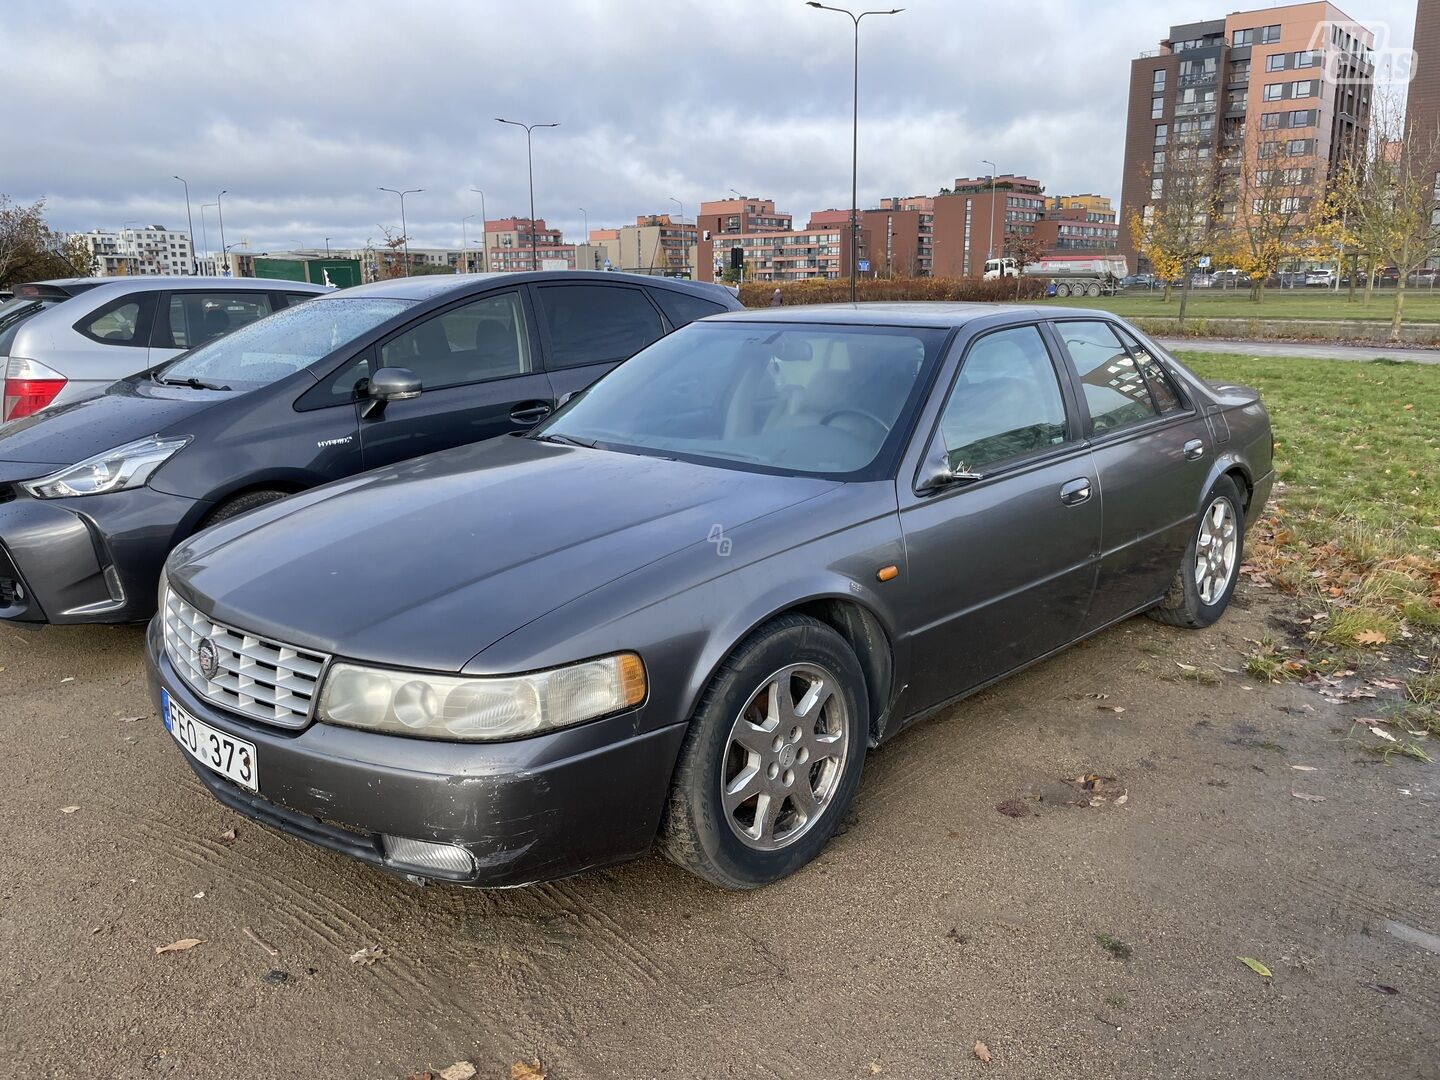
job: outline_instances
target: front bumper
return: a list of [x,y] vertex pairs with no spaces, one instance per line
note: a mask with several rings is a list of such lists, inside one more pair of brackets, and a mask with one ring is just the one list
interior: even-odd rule
[[153,614],[160,567],[176,542],[192,531],[208,504],[142,487],[131,490],[79,498],[40,500],[18,493],[0,505],[0,619],[32,624],[115,623],[141,621]]
[[[158,618],[148,627],[146,649],[152,696],[158,713],[162,686],[191,716],[255,745],[259,795],[252,794],[202,766],[176,747],[208,790],[224,805],[275,829],[399,874],[478,887],[516,886],[560,877],[644,855],[652,846],[686,725],[679,723],[644,732],[639,709],[556,732],[505,743],[467,744],[400,737],[314,723],[297,733],[250,722],[215,708],[190,690],[165,655]],[[386,858],[384,835],[466,848],[473,860],[472,872],[443,872]]]

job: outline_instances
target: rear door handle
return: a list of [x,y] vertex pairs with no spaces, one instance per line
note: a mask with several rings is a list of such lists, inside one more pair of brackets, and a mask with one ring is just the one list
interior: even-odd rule
[[1091,495],[1091,486],[1088,478],[1078,478],[1064,484],[1060,490],[1060,498],[1062,503],[1066,505],[1077,505],[1088,501]]
[[514,406],[510,412],[510,418],[517,423],[526,424],[533,424],[549,415],[553,407],[547,402],[534,401],[521,403]]
[[1183,451],[1185,458],[1191,460],[1196,460],[1202,457],[1204,452],[1204,445],[1201,439],[1193,439],[1188,441],[1184,444]]

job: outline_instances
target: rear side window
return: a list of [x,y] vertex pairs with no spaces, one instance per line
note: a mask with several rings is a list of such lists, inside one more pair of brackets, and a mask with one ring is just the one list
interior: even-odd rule
[[156,293],[143,293],[125,296],[110,302],[74,324],[74,329],[93,340],[110,345],[144,347],[148,346],[150,325],[156,301]]
[[548,334],[550,347],[549,360],[553,367],[564,368],[624,360],[664,335],[659,313],[638,288],[601,285],[559,285],[539,287],[541,316]]
[[651,290],[652,297],[656,300],[673,327],[677,329],[693,321],[711,315],[722,313],[728,309],[720,304],[675,290],[657,288]]
[[1100,433],[1153,418],[1156,414],[1145,380],[1128,352],[1107,323],[1098,321],[1062,321],[1054,324],[1073,362],[1081,383],[1095,433]]
[[1039,329],[1033,325],[1006,329],[985,335],[970,346],[941,417],[941,429],[950,466],[958,471],[969,471],[1060,445],[1066,441],[1066,418],[1059,381]]
[[474,383],[521,374],[532,370],[526,324],[519,294],[513,291],[484,297],[424,320],[386,342],[381,348],[381,367],[406,367],[419,377],[425,390]]
[[271,313],[269,294],[256,292],[185,292],[171,294],[166,317],[157,326],[153,345],[162,348],[189,349],[213,340]]
[[1133,354],[1148,385],[1155,402],[1162,415],[1182,411],[1185,407],[1184,401],[1173,379],[1147,348],[1131,335],[1121,330],[1121,337]]
[[282,298],[284,306],[293,306],[315,298],[315,294],[303,293],[285,293]]

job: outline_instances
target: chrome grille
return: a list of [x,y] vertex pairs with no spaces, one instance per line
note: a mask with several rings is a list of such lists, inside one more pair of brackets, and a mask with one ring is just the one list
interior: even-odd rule
[[[165,592],[164,629],[166,652],[187,683],[205,699],[236,714],[268,724],[294,729],[306,726],[311,716],[320,677],[329,658],[324,654],[296,648],[215,622],[167,588]],[[198,654],[201,643],[207,639],[213,644],[218,662],[214,679],[207,679],[201,670]]]

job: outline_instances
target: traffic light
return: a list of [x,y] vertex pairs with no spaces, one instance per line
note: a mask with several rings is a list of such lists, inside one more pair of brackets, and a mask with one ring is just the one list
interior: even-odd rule
[[730,269],[739,270],[743,269],[744,259],[743,247],[735,246],[730,249]]

